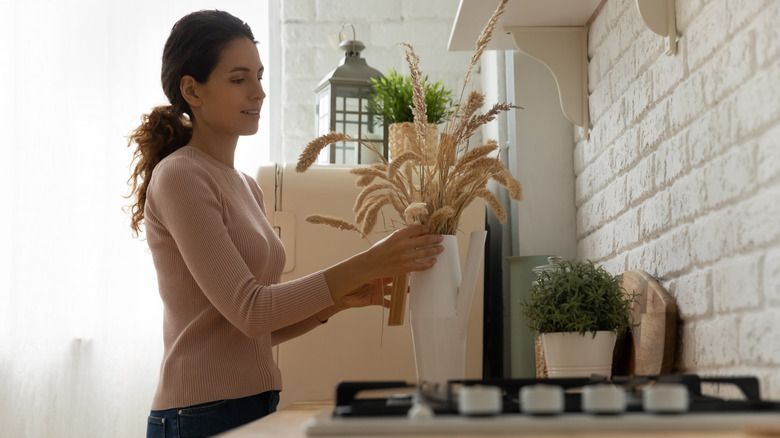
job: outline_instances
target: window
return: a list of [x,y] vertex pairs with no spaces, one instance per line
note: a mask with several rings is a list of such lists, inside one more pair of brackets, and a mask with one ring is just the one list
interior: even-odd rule
[[[127,147],[127,136],[153,106],[167,103],[160,86],[160,62],[163,46],[174,22],[193,10],[219,8],[246,20],[253,29],[266,70],[264,84],[277,80],[278,63],[273,61],[269,14],[276,16],[277,1],[205,0],[62,1],[56,0],[4,0],[0,20],[0,52],[3,56],[0,80],[4,89],[0,113],[0,299],[0,376],[3,398],[15,403],[0,403],[0,418],[4,418],[3,431],[10,436],[82,436],[84,430],[98,430],[115,437],[144,435],[144,419],[156,386],[162,349],[162,310],[152,260],[144,240],[132,240],[128,215],[124,213],[132,149]],[[260,162],[268,160],[272,124],[269,119],[274,92],[268,92],[259,135],[241,139],[235,166],[253,176]],[[38,414],[18,415],[18,406],[28,406]]]

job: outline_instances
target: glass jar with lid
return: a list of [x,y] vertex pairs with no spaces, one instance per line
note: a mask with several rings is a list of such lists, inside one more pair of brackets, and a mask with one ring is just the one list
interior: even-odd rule
[[560,263],[563,259],[563,257],[557,256],[551,256],[547,258],[548,264],[534,267],[532,271],[537,278],[531,282],[532,286],[536,285],[539,278],[542,272],[556,270],[560,268]]

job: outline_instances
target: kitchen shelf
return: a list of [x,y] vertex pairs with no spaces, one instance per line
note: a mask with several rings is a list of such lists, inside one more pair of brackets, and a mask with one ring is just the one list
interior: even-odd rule
[[[585,129],[587,134],[589,126],[587,84],[587,32],[588,24],[605,0],[511,0],[506,4],[504,13],[496,24],[495,31],[488,46],[488,50],[519,50],[540,61],[550,70],[558,86],[560,104],[564,115],[570,122]],[[449,50],[473,50],[479,35],[495,9],[495,5],[487,7],[485,0],[461,0],[450,37]]]
[[574,124],[587,129],[589,125],[588,105],[587,46],[587,29],[583,26],[559,27],[519,27],[509,26],[504,28],[512,36],[514,43],[521,51],[543,63],[552,73],[558,87],[560,104],[565,117]]
[[[497,22],[493,36],[487,48],[489,50],[517,50],[510,34],[504,29],[508,27],[581,27],[586,26],[590,19],[601,6],[604,0],[509,0],[502,15]],[[452,28],[448,47],[450,51],[467,51],[474,50],[477,39],[499,2],[495,1],[475,0],[460,0],[459,8]]]
[[677,50],[677,34],[675,12],[675,0],[636,0],[637,6],[641,17],[646,26],[655,33],[666,38],[666,55],[674,55]]
[[[543,63],[554,76],[559,93],[560,104],[565,117],[574,124],[584,129],[587,134],[589,129],[587,60],[587,35],[589,24],[607,0],[509,0],[504,12],[496,24],[496,31],[486,49],[490,50],[519,50]],[[448,47],[451,51],[474,50],[477,39],[495,9],[494,5],[487,7],[484,0],[461,0],[451,33]],[[646,26],[656,33],[667,38],[667,55],[676,53],[676,34],[674,0],[636,0],[637,7]]]

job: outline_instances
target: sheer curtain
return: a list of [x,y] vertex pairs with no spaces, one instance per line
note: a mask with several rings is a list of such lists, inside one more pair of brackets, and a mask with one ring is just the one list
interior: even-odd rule
[[[137,437],[145,434],[145,420],[156,384],[162,351],[161,330],[162,311],[153,264],[144,239],[132,239],[127,216],[122,210],[132,152],[125,138],[152,106],[166,102],[159,83],[161,49],[173,23],[188,12],[200,9],[223,9],[249,22],[256,34],[268,77],[273,76],[273,62],[269,62],[268,1],[133,0],[117,1],[0,0],[0,147],[0,435],[12,437]],[[252,174],[268,156],[269,110],[265,107],[260,135],[241,140],[237,155],[237,167]]]

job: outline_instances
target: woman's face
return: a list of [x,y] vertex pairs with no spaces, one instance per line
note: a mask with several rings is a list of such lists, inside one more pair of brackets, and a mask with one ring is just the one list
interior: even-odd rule
[[265,95],[261,81],[264,70],[256,45],[249,38],[239,38],[229,43],[220,54],[220,60],[206,82],[195,86],[201,104],[197,110],[195,119],[200,128],[209,130],[216,134],[239,135],[251,135],[257,133],[260,112]]

